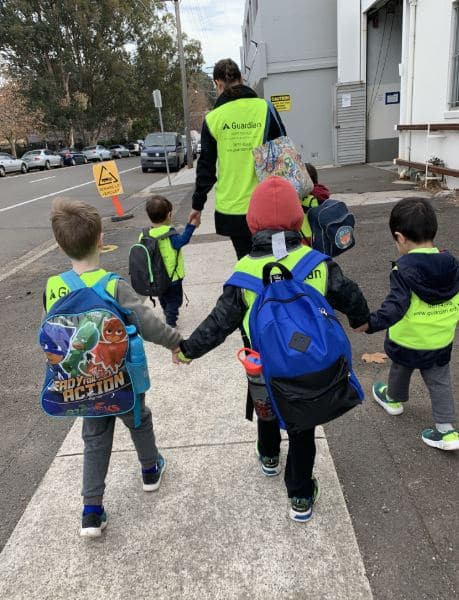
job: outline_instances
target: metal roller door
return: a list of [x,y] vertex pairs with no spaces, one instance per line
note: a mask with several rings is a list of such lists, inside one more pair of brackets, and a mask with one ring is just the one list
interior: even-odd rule
[[336,163],[339,165],[365,163],[366,159],[366,85],[362,82],[357,83],[337,84],[335,89],[334,102],[335,151]]

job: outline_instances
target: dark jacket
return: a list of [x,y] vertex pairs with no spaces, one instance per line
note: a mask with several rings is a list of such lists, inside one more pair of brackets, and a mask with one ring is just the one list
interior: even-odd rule
[[[438,253],[411,253],[401,256],[394,265],[390,278],[390,291],[380,309],[370,315],[368,333],[372,333],[389,328],[402,319],[410,305],[412,291],[424,301],[430,304],[438,304],[449,300],[459,292],[459,264],[455,257],[445,251]],[[386,335],[385,348],[386,352],[393,361],[406,367],[422,369],[429,368],[435,364],[440,365],[447,364],[450,360],[452,344],[444,348],[435,350],[416,350],[405,348],[392,341]]]
[[[185,356],[189,358],[197,358],[205,354],[222,343],[227,337],[242,325],[243,319],[248,307],[245,303],[241,288],[227,285],[211,313],[195,330],[189,338],[181,343],[180,347]],[[366,300],[356,283],[344,276],[339,266],[335,262],[327,260],[328,274],[326,299],[332,307],[347,315],[351,327],[357,327],[367,322],[369,311]],[[253,246],[250,256],[257,257],[272,256],[271,231],[260,231],[253,238]],[[288,252],[297,249],[301,244],[301,235],[296,232],[286,232],[286,243]]]
[[[216,170],[217,162],[217,142],[211,134],[205,120],[201,132],[201,151],[197,165],[195,190],[192,199],[192,209],[201,211],[204,207],[208,194],[217,180]],[[221,235],[247,237],[251,235],[247,225],[245,215],[229,215],[216,212],[215,217],[216,232]],[[216,101],[214,109],[226,103],[243,98],[257,98],[255,91],[244,85],[238,85],[222,93]],[[267,134],[268,141],[285,134],[285,129],[276,110],[276,115],[279,121],[280,127],[274,118],[269,119],[269,128]]]

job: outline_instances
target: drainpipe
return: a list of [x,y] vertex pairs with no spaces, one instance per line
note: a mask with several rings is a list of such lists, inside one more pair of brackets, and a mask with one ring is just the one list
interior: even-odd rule
[[[408,71],[407,94],[407,124],[411,125],[413,116],[414,92],[414,79],[415,61],[416,39],[417,0],[409,0],[410,10],[409,44],[409,51],[408,58],[409,62]],[[408,153],[407,160],[411,161],[412,130],[408,131],[408,144],[407,151]]]

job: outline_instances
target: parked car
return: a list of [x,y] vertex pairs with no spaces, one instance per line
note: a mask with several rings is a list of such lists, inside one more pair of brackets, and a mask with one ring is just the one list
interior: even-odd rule
[[109,146],[109,149],[112,153],[114,159],[118,158],[129,157],[130,155],[130,150],[123,145],[115,145]]
[[94,161],[111,160],[113,157],[112,152],[103,146],[98,144],[96,145],[90,146],[83,148],[83,153],[89,161]]
[[22,157],[22,160],[26,163],[28,170],[36,168],[43,170],[48,170],[52,167],[63,167],[64,163],[64,160],[60,154],[47,149],[36,149],[25,153]]
[[[182,134],[182,142],[184,149],[184,161],[186,164],[187,160],[187,147],[186,136]],[[195,140],[191,139],[191,144],[193,156],[193,161],[197,156],[197,143]]]
[[133,140],[135,141],[130,141],[127,145],[127,147],[131,154],[140,156],[144,143],[143,140]]
[[5,177],[6,173],[15,172],[27,173],[28,169],[27,164],[24,160],[15,158],[11,155],[7,153],[0,152],[0,177]]
[[77,164],[87,164],[88,160],[85,154],[81,151],[79,151],[73,148],[64,148],[59,151],[59,155],[60,154],[64,160],[64,165],[69,166],[74,166]]
[[145,139],[145,144],[141,152],[141,162],[142,172],[148,172],[149,169],[155,170],[161,168],[166,168],[166,161],[164,147],[164,143],[167,153],[167,159],[170,169],[177,171],[185,164],[184,155],[184,148],[182,142],[182,136],[175,132],[165,132],[164,134],[156,132],[147,135]]

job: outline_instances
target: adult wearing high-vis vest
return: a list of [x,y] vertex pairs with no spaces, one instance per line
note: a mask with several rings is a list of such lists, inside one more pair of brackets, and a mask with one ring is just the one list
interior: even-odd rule
[[[238,262],[235,269],[261,278],[264,265],[274,260],[273,233],[284,232],[285,254],[279,261],[290,270],[312,249],[303,245],[300,230],[303,219],[303,212],[296,192],[292,185],[284,179],[273,175],[257,186],[252,196],[247,216],[248,227],[253,235],[253,244],[250,253]],[[253,292],[227,284],[210,315],[201,323],[188,339],[180,344],[181,352],[177,359],[184,361],[200,357],[222,343],[233,331],[242,326],[248,338],[248,318],[257,294]],[[285,481],[288,495],[291,500],[290,516],[293,520],[303,522],[311,517],[313,504],[318,494],[318,485],[313,473],[316,449],[313,428],[299,433],[288,430],[289,446],[285,472]],[[332,306],[347,315],[351,326],[364,323],[369,313],[367,303],[356,283],[345,277],[337,264],[330,260],[320,263],[304,280],[323,294]],[[280,474],[280,432],[277,420],[272,409],[266,411],[267,393],[263,394],[265,410],[261,410],[249,387],[246,415],[251,421],[254,407],[258,418],[258,448],[262,474],[269,476]]]
[[277,119],[271,118],[267,102],[261,98],[249,87],[243,85],[241,73],[236,63],[230,59],[222,59],[214,65],[213,77],[218,96],[214,109],[207,114],[201,131],[201,153],[197,164],[196,185],[192,200],[192,208],[190,218],[199,218],[207,199],[207,195],[215,184],[215,223],[216,233],[230,237],[239,259],[251,250],[251,234],[247,226],[246,218],[250,197],[258,182],[255,171],[252,150],[263,143],[264,139],[271,140],[285,134],[285,129],[277,113]]
[[398,415],[404,412],[403,403],[408,400],[411,374],[418,368],[430,394],[434,426],[422,431],[422,439],[427,445],[445,450],[459,449],[459,433],[454,424],[456,416],[449,365],[456,328],[459,318],[459,261],[445,250],[441,252],[432,244],[438,228],[435,211],[425,198],[405,198],[395,205],[390,216],[389,227],[401,256],[393,265],[390,282],[390,292],[379,310],[371,314],[367,326],[360,329],[369,333],[387,329],[385,349],[392,361],[388,384],[380,382],[373,384],[373,396],[389,415]]

